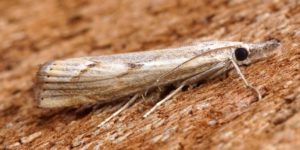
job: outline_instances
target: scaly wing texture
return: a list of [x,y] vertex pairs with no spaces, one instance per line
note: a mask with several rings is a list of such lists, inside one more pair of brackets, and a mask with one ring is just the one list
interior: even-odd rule
[[[37,75],[37,81],[36,96],[40,103],[40,107],[57,107],[77,105],[79,104],[96,102],[105,103],[111,100],[126,96],[139,91],[145,90],[153,86],[156,80],[169,71],[186,61],[206,51],[216,48],[215,42],[208,42],[187,46],[175,49],[166,49],[157,51],[153,51],[114,55],[109,56],[89,57],[76,58],[49,62],[41,67]],[[213,61],[199,60],[197,61],[192,61],[184,66],[173,72],[161,81],[160,85],[167,84],[176,81],[181,80],[196,74],[207,70],[218,62]],[[237,44],[234,42],[222,42],[223,43],[217,44],[220,47]]]

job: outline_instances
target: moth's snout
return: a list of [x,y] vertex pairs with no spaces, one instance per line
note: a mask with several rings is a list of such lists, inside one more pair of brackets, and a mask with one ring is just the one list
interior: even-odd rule
[[266,50],[267,49],[270,50],[275,50],[279,45],[280,47],[280,40],[276,39],[272,39],[274,40],[267,41],[264,46]]
[[271,55],[275,52],[276,48],[280,46],[280,41],[276,39],[275,39],[261,43],[255,44],[251,44],[249,47],[250,54],[249,58],[253,61],[259,60],[263,58],[265,58]]
[[279,45],[280,47],[280,41],[276,39],[275,39],[262,43],[258,44],[252,48],[253,50],[254,51],[255,51],[267,54],[268,53],[274,51]]

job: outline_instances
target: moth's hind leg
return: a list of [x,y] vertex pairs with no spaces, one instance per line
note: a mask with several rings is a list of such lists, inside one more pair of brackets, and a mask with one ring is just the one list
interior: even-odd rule
[[151,114],[153,112],[162,104],[173,97],[174,95],[181,91],[184,86],[184,84],[183,84],[180,86],[175,90],[168,95],[162,100],[160,101],[154,106],[145,114],[144,115],[143,117],[145,118]]
[[143,117],[145,118],[147,117],[157,109],[157,108],[168,100],[172,98],[173,96],[179,92],[187,85],[191,85],[198,82],[204,80],[212,78],[210,77],[215,77],[221,74],[227,70],[228,70],[227,65],[225,64],[219,64],[206,71],[195,75],[185,80],[178,85],[177,88],[163,99],[160,101],[154,106],[146,113],[145,113]]
[[109,117],[107,118],[96,127],[101,127],[112,119],[118,115],[134,103],[139,96],[139,94],[134,95],[124,106],[123,106],[115,112]]
[[145,118],[147,117],[157,109],[157,108],[168,100],[170,99],[176,94],[182,90],[185,86],[186,85],[196,82],[196,80],[198,81],[202,79],[204,77],[200,76],[196,75],[196,76],[190,78],[181,83],[177,88],[163,99],[160,101],[154,106],[146,113],[145,113],[143,117]]

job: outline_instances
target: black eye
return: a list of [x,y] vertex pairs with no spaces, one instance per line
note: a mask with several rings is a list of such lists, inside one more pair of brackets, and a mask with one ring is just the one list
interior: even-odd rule
[[235,50],[234,54],[235,52],[235,56],[238,61],[242,61],[246,59],[247,59],[248,55],[249,55],[248,51],[244,48],[239,48],[235,49]]

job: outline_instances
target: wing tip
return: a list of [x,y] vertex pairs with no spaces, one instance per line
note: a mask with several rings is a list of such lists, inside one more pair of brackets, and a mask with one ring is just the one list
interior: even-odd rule
[[34,82],[34,88],[33,86],[34,92],[34,97],[36,101],[38,104],[38,106],[41,106],[41,101],[43,100],[42,95],[41,97],[43,90],[44,92],[43,85],[45,82],[44,77],[47,76],[47,72],[52,64],[53,64],[53,61],[49,61],[44,64],[40,65],[38,70],[36,74],[36,76],[33,82]]

